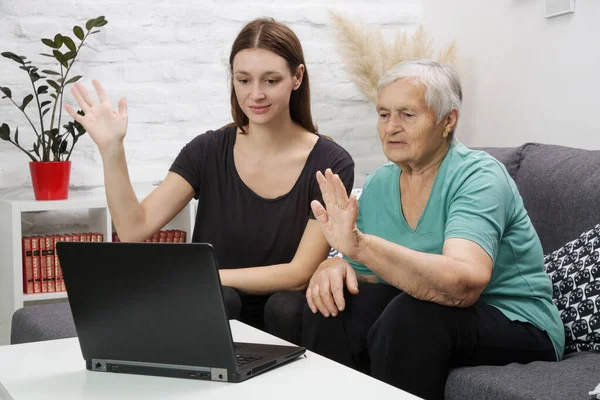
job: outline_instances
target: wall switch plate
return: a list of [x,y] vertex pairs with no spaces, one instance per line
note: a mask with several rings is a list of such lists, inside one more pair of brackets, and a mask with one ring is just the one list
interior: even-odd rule
[[575,0],[545,0],[545,18],[550,18],[562,15],[569,13],[575,13]]

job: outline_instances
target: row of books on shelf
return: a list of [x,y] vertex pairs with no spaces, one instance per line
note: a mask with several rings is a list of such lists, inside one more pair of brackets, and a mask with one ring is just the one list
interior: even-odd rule
[[[23,294],[30,294],[60,292],[66,290],[58,257],[56,253],[56,243],[60,241],[95,242],[105,241],[102,233],[79,233],[74,234],[35,236],[22,237],[23,258]],[[144,241],[147,242],[186,243],[186,232],[179,230],[160,230]],[[112,233],[112,242],[120,242],[117,233]]]
[[104,239],[102,233],[78,233],[76,234],[64,234],[37,236],[28,236],[22,238],[22,243],[23,255],[22,259],[23,265],[23,293],[27,294],[48,293],[65,291],[65,286],[62,276],[62,272],[56,250],[56,243],[61,241],[92,242],[102,242]]
[[[155,233],[145,240],[145,242],[155,242],[178,243],[186,243],[186,232],[181,230],[169,229],[171,230],[162,230]],[[112,242],[120,242],[120,240],[117,233],[112,233]]]

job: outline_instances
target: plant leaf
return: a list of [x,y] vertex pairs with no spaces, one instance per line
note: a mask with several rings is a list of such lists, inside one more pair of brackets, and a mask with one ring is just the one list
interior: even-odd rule
[[63,126],[67,132],[74,136],[75,134],[73,122],[70,122],[64,125]]
[[42,117],[46,115],[45,114],[51,109],[50,107],[46,109],[42,112]]
[[43,70],[40,72],[50,75],[60,75],[60,73],[50,70]]
[[19,108],[23,111],[29,103],[30,103],[34,96],[31,94],[29,94],[23,99],[23,103],[22,104]]
[[69,84],[74,83],[79,80],[79,79],[83,77],[81,76],[75,76],[68,80],[65,84],[65,86]]
[[40,86],[39,86],[37,90],[38,95],[47,93],[48,89],[48,86],[44,85]]
[[75,52],[76,52],[77,48],[74,42],[69,36],[62,36],[63,42],[63,43],[70,51]]
[[94,31],[93,31],[89,34],[95,34],[101,32],[98,30]]
[[15,54],[11,52],[2,52],[4,53],[0,53],[3,57],[11,59],[16,62],[25,65],[24,58]]
[[60,90],[60,85],[54,81],[49,79],[47,80],[46,80],[50,86],[52,86],[58,93]]
[[[76,121],[73,122],[73,123],[78,133],[77,137],[78,136],[81,136],[86,133],[86,129],[83,126],[83,125]],[[85,113],[79,109],[78,114],[83,115],[85,115]]]
[[92,29],[94,26],[96,19],[91,19],[86,22],[85,26],[88,31]]
[[50,142],[56,141],[58,132],[58,128],[53,128],[55,129],[48,130],[44,132],[48,137]]
[[103,20],[98,22],[95,25],[95,27],[101,27],[105,26],[108,22],[109,21]]
[[68,68],[68,65],[66,59],[64,58],[64,54],[57,50],[54,50],[53,53],[55,59],[61,63],[64,67]]
[[69,60],[75,58],[75,56],[78,54],[74,51],[70,51],[64,54],[65,60]]
[[57,99],[57,98],[56,94],[52,93],[51,95],[50,93],[50,97],[55,98],[53,99]]
[[62,48],[63,42],[63,38],[61,34],[56,34],[54,38],[54,42],[55,46],[56,49],[60,49],[61,46]]
[[79,26],[74,26],[73,31],[76,37],[81,41],[83,41],[85,35],[84,34],[83,29]]
[[61,144],[60,146],[59,153],[64,154],[62,153],[66,153],[68,143],[65,139]]
[[48,57],[54,58],[54,56],[46,53],[38,53],[43,56]]
[[3,123],[0,127],[0,139],[9,141],[8,140],[10,139],[10,130],[9,126],[5,123]]
[[51,103],[53,102],[51,101],[43,101],[40,106],[42,108]]
[[50,39],[45,38],[41,39],[42,43],[49,47],[54,48],[58,48],[55,43]]
[[33,149],[37,156],[40,157],[39,150],[39,145],[36,143],[33,144]]
[[19,134],[18,127],[16,129],[15,136],[15,140],[16,144],[19,144],[18,137]]
[[12,98],[12,94],[11,90],[7,87],[0,87],[0,91],[2,91],[8,98]]

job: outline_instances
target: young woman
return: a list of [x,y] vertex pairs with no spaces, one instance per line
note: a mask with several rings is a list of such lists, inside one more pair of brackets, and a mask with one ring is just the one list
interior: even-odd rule
[[115,111],[99,82],[92,80],[99,102],[78,82],[71,91],[85,116],[78,115],[72,106],[64,106],[70,115],[83,125],[98,147],[103,161],[107,200],[116,230],[122,241],[141,241],[165,225],[194,197],[199,202],[192,242],[210,242],[216,251],[228,315],[294,342],[299,343],[305,289],[311,276],[330,249],[309,207],[312,200],[322,200],[315,173],[330,168],[339,176],[348,191],[352,189],[354,174],[354,161],[343,148],[318,133],[311,116],[309,81],[301,45],[296,35],[287,27],[270,19],[258,19],[247,24],[234,41],[229,60],[231,79],[231,105],[234,124],[198,135],[181,150],[162,183],[140,203],[136,197],[129,178],[123,142],[128,122],[126,99],[122,97]]

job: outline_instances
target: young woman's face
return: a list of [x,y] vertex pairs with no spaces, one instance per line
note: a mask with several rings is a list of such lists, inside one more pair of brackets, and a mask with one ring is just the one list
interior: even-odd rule
[[253,48],[243,50],[237,53],[233,61],[233,82],[237,100],[242,110],[248,117],[251,123],[258,124],[264,124],[284,118],[289,118],[289,107],[291,92],[299,87],[302,81],[304,66],[300,65],[296,74],[292,74],[285,59],[266,49]]

